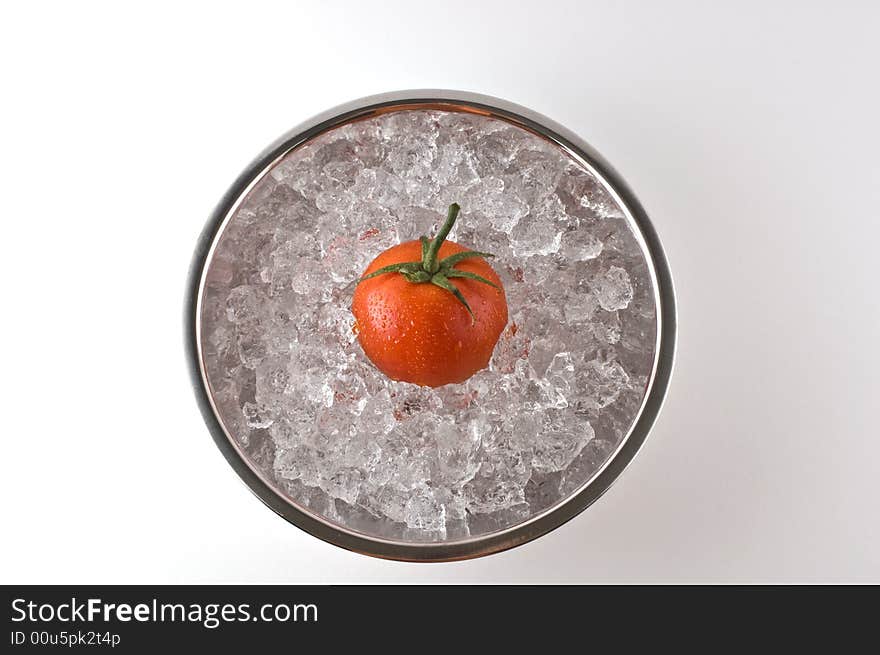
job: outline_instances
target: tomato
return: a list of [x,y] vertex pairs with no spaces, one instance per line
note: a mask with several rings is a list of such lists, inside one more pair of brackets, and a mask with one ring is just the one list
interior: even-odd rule
[[508,320],[506,297],[500,279],[485,259],[492,255],[469,250],[445,238],[455,221],[460,208],[453,203],[446,221],[433,240],[408,241],[387,249],[370,263],[355,290],[352,306],[358,339],[366,355],[381,372],[394,379],[432,387],[461,382],[487,366],[495,345]]

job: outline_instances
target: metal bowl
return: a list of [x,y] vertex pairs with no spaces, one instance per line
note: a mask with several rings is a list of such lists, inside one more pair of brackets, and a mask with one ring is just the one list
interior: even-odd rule
[[[459,91],[418,90],[389,93],[360,99],[328,111],[300,125],[271,145],[242,173],[222,199],[199,237],[189,275],[185,308],[185,338],[187,358],[196,399],[216,445],[244,482],[265,504],[288,521],[315,536],[346,549],[383,558],[410,561],[447,561],[479,557],[523,544],[558,527],[588,507],[606,491],[638,452],[659,412],[672,372],[676,329],[675,299],[671,276],[660,242],[647,214],[622,178],[592,147],[560,125],[528,109],[496,98]],[[473,113],[499,119],[532,132],[564,149],[568,155],[609,185],[641,243],[654,282],[657,328],[653,367],[642,406],[629,431],[606,462],[579,490],[525,521],[502,530],[460,540],[426,543],[398,541],[371,536],[331,522],[299,506],[275,489],[243,454],[221,421],[207,381],[200,338],[200,310],[206,271],[221,231],[247,193],[272,165],[293,149],[320,134],[352,121],[404,109],[433,109]]]

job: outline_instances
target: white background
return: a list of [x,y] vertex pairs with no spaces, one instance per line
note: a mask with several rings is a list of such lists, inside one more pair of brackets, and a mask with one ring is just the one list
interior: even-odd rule
[[[871,2],[786,3],[582,2],[408,2],[168,3],[13,3],[0,10],[0,176],[2,180],[2,439],[0,583],[295,582],[696,582],[880,581],[880,450],[876,414],[880,362],[877,255],[880,234],[879,5]],[[190,390],[182,341],[182,307],[187,270],[198,233],[227,186],[263,147],[294,125],[334,105],[372,93],[409,88],[451,88],[492,94],[527,106],[567,126],[593,144],[626,177],[656,223],[676,280],[680,323],[678,360],[666,406],[646,446],[608,494],[572,522],[529,545],[481,560],[439,566],[376,561],[325,544],[280,520],[247,491],[212,443]]]

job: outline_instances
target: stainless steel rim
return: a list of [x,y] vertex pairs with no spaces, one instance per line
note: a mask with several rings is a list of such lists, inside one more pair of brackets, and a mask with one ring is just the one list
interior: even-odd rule
[[[467,92],[443,90],[414,90],[388,93],[356,100],[328,111],[296,127],[271,145],[241,174],[221,200],[200,235],[189,272],[185,309],[185,342],[192,385],[203,417],[219,450],[253,493],[276,513],[312,535],[349,550],[383,558],[408,561],[450,561],[477,557],[519,546],[562,525],[592,504],[610,487],[641,448],[661,408],[673,368],[676,333],[675,293],[667,261],[655,230],[641,204],[618,173],[591,146],[560,125],[528,109],[500,99]],[[222,424],[211,397],[201,354],[200,333],[200,310],[205,271],[223,228],[248,190],[286,153],[319,134],[353,120],[408,108],[431,108],[478,113],[518,125],[558,144],[604,180],[636,226],[654,279],[657,310],[657,336],[654,368],[641,410],[630,431],[606,463],[578,491],[526,521],[497,532],[462,540],[437,543],[412,543],[374,537],[332,523],[300,507],[274,489],[248,461]]]

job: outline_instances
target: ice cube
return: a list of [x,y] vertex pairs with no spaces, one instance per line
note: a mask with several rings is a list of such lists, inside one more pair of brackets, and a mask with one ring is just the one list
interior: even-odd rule
[[618,266],[612,266],[594,279],[593,284],[595,294],[602,308],[608,311],[624,309],[628,306],[633,297],[633,287],[629,275],[626,270]]

